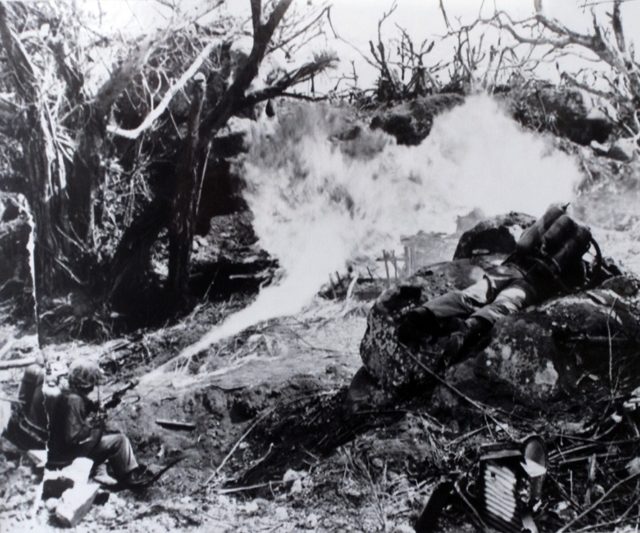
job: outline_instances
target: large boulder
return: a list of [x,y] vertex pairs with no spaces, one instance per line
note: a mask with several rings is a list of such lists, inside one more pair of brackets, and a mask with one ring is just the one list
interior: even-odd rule
[[381,129],[396,138],[398,144],[411,145],[417,145],[430,134],[434,118],[439,114],[463,103],[465,98],[460,95],[444,93],[422,97],[395,106],[380,112],[373,117],[370,125],[372,129]]
[[[389,397],[405,391],[421,390],[437,385],[423,365],[437,371],[444,371],[448,381],[470,396],[485,401],[515,401],[527,405],[539,405],[557,396],[560,391],[573,389],[585,374],[607,378],[611,372],[617,375],[636,375],[640,360],[640,280],[630,275],[612,277],[596,289],[559,297],[498,321],[487,336],[474,346],[464,361],[446,369],[442,368],[441,343],[425,342],[410,346],[399,345],[397,333],[403,311],[449,291],[466,287],[478,280],[513,249],[515,239],[509,245],[499,239],[491,241],[485,232],[509,233],[508,228],[494,222],[481,223],[470,231],[466,240],[482,242],[486,255],[474,255],[475,245],[459,246],[471,258],[458,259],[421,270],[401,285],[384,292],[371,309],[360,351],[364,366]],[[435,388],[435,400],[448,407],[456,398],[447,387]],[[525,226],[533,219],[512,214],[503,218],[505,223],[519,220]]]
[[432,346],[428,345],[414,346],[415,351],[409,351],[398,343],[397,332],[403,311],[424,303],[451,290],[462,289],[482,279],[487,269],[503,260],[503,256],[488,255],[437,264],[420,270],[401,284],[382,293],[369,312],[366,331],[360,346],[360,353],[364,366],[383,388],[392,391],[418,386],[424,381],[424,372],[416,359],[431,365],[438,363],[431,357]]
[[[473,397],[496,403],[503,401],[532,406],[542,405],[557,397],[560,392],[575,390],[586,375],[605,380],[609,378],[610,367],[614,379],[624,387],[622,376],[635,376],[640,366],[640,318],[634,308],[633,300],[607,289],[600,288],[554,299],[527,312],[508,317],[496,323],[485,347],[477,350],[466,360],[448,369],[446,373],[447,381]],[[440,386],[435,393],[436,401],[450,406],[458,401],[446,388]],[[634,388],[638,383],[628,383],[627,387]],[[630,282],[634,278],[621,276]]]

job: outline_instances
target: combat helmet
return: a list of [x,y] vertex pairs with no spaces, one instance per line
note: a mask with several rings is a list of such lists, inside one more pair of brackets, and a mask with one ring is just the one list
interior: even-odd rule
[[69,386],[70,386],[80,391],[89,391],[100,382],[102,375],[100,368],[96,362],[88,359],[82,359],[80,358],[73,361],[69,368],[68,380]]

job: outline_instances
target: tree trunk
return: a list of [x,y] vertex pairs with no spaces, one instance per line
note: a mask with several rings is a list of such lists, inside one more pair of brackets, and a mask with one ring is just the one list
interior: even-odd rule
[[104,142],[106,131],[106,122],[104,117],[98,115],[96,111],[87,107],[85,112],[86,123],[80,135],[70,171],[68,187],[69,207],[74,237],[88,249],[93,249],[93,229],[101,218],[102,201],[98,196],[105,178],[105,170],[102,160],[104,156]]
[[[201,168],[206,165],[207,154],[199,155],[199,134],[200,118],[203,105],[205,90],[203,83],[196,82],[189,115],[188,131],[182,156],[177,166],[175,175],[176,179],[174,196],[172,202],[169,229],[169,267],[168,288],[177,305],[184,304],[188,290],[189,262],[193,241],[197,210],[201,192],[204,173]],[[198,164],[202,160],[202,165]]]
[[150,297],[154,295],[161,297],[159,281],[151,275],[151,251],[162,229],[168,225],[168,220],[170,201],[165,193],[158,192],[151,203],[146,206],[124,233],[119,243],[118,248],[111,263],[108,298],[116,310],[130,316],[136,316],[143,321],[151,314],[162,315],[162,309],[151,309],[162,299]]
[[12,68],[11,72],[22,98],[29,107],[21,125],[17,129],[23,145],[23,164],[25,176],[24,192],[31,210],[35,225],[34,256],[36,302],[40,303],[43,296],[52,294],[66,280],[73,276],[68,267],[71,250],[69,244],[64,237],[64,230],[69,228],[66,216],[66,204],[63,192],[66,186],[66,173],[63,158],[55,143],[55,126],[46,103],[38,86],[34,67],[22,44],[9,25],[7,9],[5,2],[0,2],[0,36],[7,55],[8,61]]

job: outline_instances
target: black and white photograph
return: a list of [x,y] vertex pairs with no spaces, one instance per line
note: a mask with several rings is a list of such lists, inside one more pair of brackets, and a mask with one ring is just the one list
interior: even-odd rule
[[0,532],[411,533],[639,533],[640,529],[640,50],[640,0],[0,0]]

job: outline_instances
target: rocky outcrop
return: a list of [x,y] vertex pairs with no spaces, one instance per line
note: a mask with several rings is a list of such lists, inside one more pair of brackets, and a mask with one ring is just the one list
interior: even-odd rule
[[[448,382],[478,398],[498,403],[502,400],[533,406],[550,401],[563,391],[577,390],[581,379],[587,375],[603,380],[608,379],[610,364],[616,377],[637,375],[640,364],[638,353],[640,346],[640,317],[633,311],[632,302],[609,289],[597,289],[555,299],[528,312],[509,317],[500,321],[494,326],[486,347],[478,350],[463,362],[447,370],[446,375]],[[449,406],[459,401],[447,390],[439,386],[435,393],[435,402]]]
[[[539,405],[556,397],[561,391],[574,390],[586,374],[603,380],[614,374],[619,377],[619,386],[625,387],[622,377],[637,375],[640,365],[640,319],[638,312],[640,299],[640,280],[630,275],[615,276],[595,289],[555,298],[536,307],[498,321],[488,335],[471,346],[464,361],[443,369],[442,348],[444,340],[437,339],[409,345],[399,344],[397,334],[403,311],[453,289],[461,289],[480,279],[485,271],[511,251],[516,241],[487,238],[492,231],[505,236],[510,235],[509,224],[516,221],[526,225],[533,220],[523,215],[511,214],[502,218],[504,225],[499,224],[500,217],[479,224],[462,237],[459,255],[472,258],[458,259],[419,271],[402,285],[388,290],[379,297],[368,317],[367,330],[361,343],[361,355],[365,368],[390,395],[433,387],[435,391],[434,402],[445,407],[451,407],[458,399],[449,389],[436,383],[422,365],[445,374],[448,382],[473,398],[499,403],[505,400],[531,406]],[[486,255],[474,255],[474,241],[484,243]]]
[[420,270],[403,284],[386,290],[377,300],[370,311],[367,320],[367,329],[360,345],[360,353],[364,366],[383,388],[390,390],[404,389],[419,386],[424,382],[425,376],[419,362],[435,367],[439,364],[433,346],[427,345],[413,346],[411,351],[398,343],[397,332],[403,311],[446,293],[451,290],[462,289],[481,279],[487,269],[493,264],[501,262],[502,256],[491,255],[442,263]]
[[463,103],[464,97],[457,94],[444,94],[428,95],[427,96],[408,101],[376,114],[373,118],[370,125],[371,129],[381,129],[396,138],[398,144],[411,145],[417,145],[430,134],[434,118],[441,113]]
[[581,92],[574,89],[560,88],[547,83],[540,82],[520,87],[515,87],[497,96],[504,99],[511,115],[524,126],[539,131],[548,131],[556,135],[567,138],[580,145],[589,145],[592,141],[605,142],[614,129],[614,124],[608,119],[603,116],[596,116],[588,109]]
[[[603,115],[598,115],[588,108],[580,91],[572,89],[558,87],[548,83],[539,82],[519,87],[510,87],[503,91],[498,91],[493,95],[498,99],[503,101],[510,115],[524,126],[535,131],[547,131],[557,136],[563,137],[583,146],[589,146],[592,141],[603,143],[614,133],[615,124]],[[464,97],[454,93],[443,93],[426,96],[402,103],[377,113],[373,118],[370,125],[372,129],[381,129],[395,137],[399,144],[416,145],[429,135],[435,116],[464,102]]]

